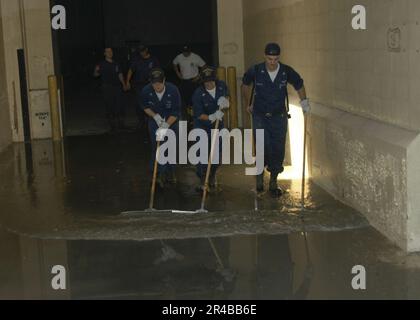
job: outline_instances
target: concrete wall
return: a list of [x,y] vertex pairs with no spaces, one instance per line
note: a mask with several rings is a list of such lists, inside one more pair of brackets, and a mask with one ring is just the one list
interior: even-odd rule
[[12,141],[11,128],[9,114],[9,105],[7,88],[6,73],[6,63],[4,47],[3,30],[3,26],[2,7],[0,2],[0,152],[4,150]]
[[19,10],[19,1],[13,1],[1,0],[0,3],[2,10],[2,22],[4,46],[3,48],[5,57],[5,75],[7,80],[5,83],[7,87],[7,94],[9,106],[10,121],[12,129],[12,133],[13,141],[23,141],[24,137],[22,117],[21,99],[20,94],[20,85],[18,64],[17,57],[17,50],[23,47]]
[[4,58],[4,68],[1,73],[5,80],[0,82],[5,88],[3,101],[7,104],[8,113],[1,116],[1,121],[9,120],[7,125],[2,125],[0,130],[9,130],[14,142],[19,142],[24,140],[18,61],[17,56],[17,49],[24,49],[27,66],[28,89],[31,130],[31,135],[33,139],[51,138],[51,125],[49,115],[48,76],[54,74],[54,66],[52,46],[52,38],[49,0],[22,0],[16,1],[0,0],[1,12],[1,54]]
[[244,56],[245,58],[244,47],[243,11],[243,4],[242,0],[217,0],[218,29],[219,55],[219,65],[225,67],[236,67],[238,84],[238,117],[240,127],[244,123],[243,116],[246,115],[241,107],[240,86],[245,69]]
[[24,29],[25,37],[24,42],[26,51],[29,92],[29,97],[32,137],[35,139],[51,138],[51,125],[48,86],[48,76],[54,74],[54,67],[52,43],[52,33],[50,13],[50,0],[23,0],[24,20]]
[[[262,59],[264,44],[269,41],[279,41],[283,48],[282,61],[291,65],[304,77],[309,96],[314,105],[310,128],[310,166],[314,180],[334,195],[364,213],[375,227],[404,249],[411,251],[420,250],[420,207],[418,191],[420,187],[419,144],[420,114],[420,31],[420,2],[416,0],[363,0],[356,2],[367,8],[367,31],[356,31],[351,28],[353,0],[262,0],[258,1],[244,0],[245,61],[247,66]],[[293,100],[296,104],[296,95]]]

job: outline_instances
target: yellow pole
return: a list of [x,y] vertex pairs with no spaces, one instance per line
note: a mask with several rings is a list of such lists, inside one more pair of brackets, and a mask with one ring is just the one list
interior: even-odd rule
[[[217,78],[219,81],[223,81],[223,82],[227,83],[227,71],[225,67],[220,67],[218,68],[217,69]],[[228,113],[227,112],[226,117],[225,126],[228,128],[230,128],[230,114]]]
[[52,75],[48,77],[49,92],[50,106],[51,124],[52,128],[52,137],[53,141],[59,141],[62,139],[61,134],[60,115],[59,111],[58,90],[57,77]]
[[226,72],[226,68],[224,67],[221,67],[217,68],[217,76],[218,80],[226,82],[226,77],[227,79]]
[[237,75],[236,68],[234,67],[229,67],[227,71],[227,83],[229,88],[230,96],[230,129],[234,129],[238,128],[238,108],[237,87]]

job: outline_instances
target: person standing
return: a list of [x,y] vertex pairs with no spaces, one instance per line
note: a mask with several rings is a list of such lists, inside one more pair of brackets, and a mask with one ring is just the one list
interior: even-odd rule
[[[208,139],[208,151],[210,156],[210,152],[212,144],[212,130],[215,126],[215,122],[219,119],[219,128],[220,130],[224,128],[224,123],[223,121],[224,115],[223,111],[230,108],[229,98],[229,94],[227,86],[225,82],[217,80],[215,68],[209,67],[205,67],[201,72],[200,76],[202,84],[197,88],[192,98],[193,104],[194,128],[206,131]],[[208,162],[204,163],[199,163],[197,166],[197,174],[200,180],[200,185],[196,190],[200,192],[205,188],[205,180],[208,167]],[[219,156],[218,163],[212,165],[209,177],[209,187],[213,189],[216,185],[216,174],[221,162],[222,146],[219,142]]]
[[[283,164],[285,155],[286,138],[288,127],[288,106],[286,102],[288,99],[287,87],[288,83],[292,85],[297,92],[301,101],[301,106],[305,114],[310,112],[310,105],[307,97],[303,79],[293,68],[280,62],[281,47],[276,43],[268,43],[265,49],[265,62],[251,67],[246,73],[243,78],[242,92],[245,102],[249,107],[249,112],[252,114],[254,129],[264,129],[264,136],[265,166],[271,174],[269,186],[269,190],[274,197],[279,197],[284,193],[278,186],[278,177],[284,170]],[[257,191],[261,193],[264,189],[264,173],[257,177]]]
[[204,60],[198,55],[192,52],[190,47],[187,45],[183,47],[183,52],[176,57],[173,61],[174,69],[179,79],[181,80],[180,89],[183,100],[183,104],[182,115],[183,119],[187,120],[188,109],[192,107],[192,96],[199,84],[200,76],[199,77],[200,68],[203,68],[206,64]]
[[146,118],[144,113],[140,104],[141,98],[141,93],[143,89],[148,83],[151,70],[160,66],[158,59],[151,54],[149,48],[145,46],[140,46],[138,50],[139,55],[133,58],[127,76],[126,85],[128,90],[133,88],[135,92],[137,101],[136,112],[138,119],[138,124],[139,128],[146,127]]
[[106,110],[106,116],[112,132],[118,127],[122,128],[124,124],[124,114],[122,100],[122,92],[126,90],[125,82],[121,67],[113,58],[114,56],[113,49],[108,47],[104,52],[105,59],[97,65],[94,71],[94,77],[100,77],[102,81],[102,92]]
[[[153,165],[156,157],[157,145],[157,141],[164,141],[167,130],[172,129],[177,136],[178,130],[178,123],[181,104],[181,97],[177,88],[173,83],[166,82],[166,78],[163,70],[157,67],[151,71],[150,79],[151,83],[144,87],[141,94],[141,104],[145,113],[148,117],[148,125],[150,137],[152,144],[152,151],[151,168],[153,171]],[[158,164],[158,177],[157,182],[159,187],[163,189],[166,183],[175,183],[175,167],[171,164],[162,165]]]

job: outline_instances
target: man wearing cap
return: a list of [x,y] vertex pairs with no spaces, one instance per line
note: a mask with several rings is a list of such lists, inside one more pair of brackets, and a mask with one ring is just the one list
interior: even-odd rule
[[[157,141],[164,141],[168,129],[173,130],[177,135],[178,129],[178,122],[181,105],[181,98],[177,87],[173,84],[166,81],[164,72],[161,68],[156,68],[151,71],[150,78],[151,83],[144,87],[141,94],[141,104],[145,113],[148,117],[148,123],[149,131],[152,143],[152,157],[151,162],[152,170],[155,159],[157,147]],[[172,164],[158,165],[158,186],[163,189],[166,182],[175,183],[175,168]]]
[[[288,106],[286,101],[288,100],[287,85],[291,84],[297,92],[301,101],[301,106],[305,114],[310,112],[310,104],[307,98],[303,80],[299,74],[291,67],[279,62],[281,51],[280,46],[275,43],[270,43],[266,46],[265,53],[265,62],[251,67],[244,76],[242,89],[245,102],[249,106],[249,112],[252,112],[254,129],[264,129],[264,139],[265,165],[267,169],[271,174],[269,189],[273,196],[278,197],[282,195],[283,191],[279,188],[277,183],[278,175],[284,171],[283,162],[284,163],[286,139],[288,127]],[[261,193],[264,189],[264,174],[257,176],[257,191]]]
[[200,69],[206,65],[205,61],[198,55],[192,52],[190,47],[187,45],[183,47],[183,53],[179,54],[173,61],[174,69],[178,77],[181,81],[180,88],[184,104],[184,107],[182,111],[183,118],[186,118],[187,108],[192,107],[192,96],[194,92],[199,84],[199,75]]
[[[135,91],[138,103],[141,101],[141,93],[143,89],[148,83],[151,70],[160,66],[158,59],[151,55],[148,47],[144,46],[140,46],[138,50],[139,54],[137,57],[132,60],[127,76],[127,81],[126,85],[128,90],[130,90],[132,86]],[[145,115],[139,103],[136,110],[139,122],[140,129],[146,123]]]
[[[204,67],[200,74],[201,82],[202,84],[198,87],[193,96],[193,106],[194,128],[198,129],[202,129],[207,132],[209,151],[210,152],[212,141],[212,134],[211,130],[214,129],[215,123],[218,119],[220,121],[219,126],[219,130],[224,128],[223,118],[224,116],[223,110],[229,109],[229,95],[227,86],[225,82],[217,80],[215,68],[209,67]],[[197,174],[200,179],[200,186],[196,189],[201,192],[204,188],[206,173],[207,173],[208,163],[199,163],[197,166]],[[209,184],[210,188],[214,188],[216,184],[216,173],[220,163],[220,158],[219,160],[219,164],[212,165],[210,175]],[[219,144],[220,148],[219,153],[221,157],[221,144]]]
[[118,126],[123,128],[123,119],[124,115],[122,101],[122,90],[126,90],[126,88],[121,66],[113,59],[114,55],[112,48],[105,48],[104,53],[105,59],[96,66],[93,75],[98,78],[101,77],[102,83],[102,92],[105,104],[107,118],[112,131],[114,131]]

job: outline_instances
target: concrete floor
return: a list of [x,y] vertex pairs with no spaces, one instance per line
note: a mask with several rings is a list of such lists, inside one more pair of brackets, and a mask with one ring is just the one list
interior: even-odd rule
[[[364,299],[373,298],[420,299],[420,255],[406,255],[368,225],[367,221],[355,211],[343,205],[309,182],[306,197],[307,210],[302,213],[300,207],[300,181],[280,181],[288,192],[280,201],[263,194],[257,200],[260,211],[254,212],[254,179],[243,175],[245,168],[236,166],[223,167],[220,172],[218,191],[210,195],[207,207],[211,212],[204,215],[141,214],[129,217],[120,215],[122,211],[147,209],[151,174],[148,169],[149,147],[140,135],[133,133],[69,138],[63,145],[41,140],[30,145],[16,144],[0,156],[0,260],[0,298],[83,299],[99,298],[148,299],[295,299]],[[177,185],[156,196],[156,209],[194,210],[199,208],[200,198],[194,191],[197,180],[193,167],[179,167],[177,173],[179,181]],[[55,265],[63,265],[67,268],[69,287],[65,292],[52,291],[50,285],[51,267]],[[352,267],[362,264],[367,270],[367,291],[356,291],[351,288]]]

